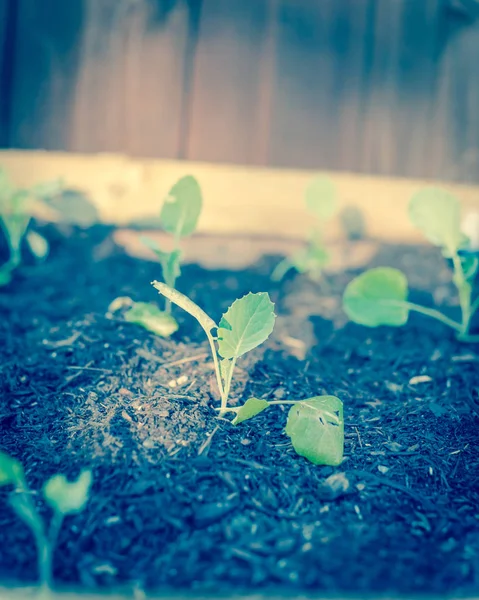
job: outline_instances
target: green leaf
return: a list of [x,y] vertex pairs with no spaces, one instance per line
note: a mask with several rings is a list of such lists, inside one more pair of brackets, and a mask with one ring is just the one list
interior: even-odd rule
[[10,266],[10,262],[1,266],[0,267],[0,286],[2,286],[6,285],[11,282],[12,278],[12,270]]
[[0,486],[11,484],[17,485],[24,482],[24,471],[20,462],[7,454],[0,451]]
[[441,189],[429,187],[421,190],[414,195],[409,204],[409,215],[412,222],[425,236],[432,244],[446,248],[450,253],[454,253],[463,245],[465,238],[461,230],[461,222],[460,205],[455,196]]
[[305,197],[305,201],[308,209],[321,219],[328,219],[333,216],[337,209],[337,196],[336,189],[333,183],[328,177],[322,176],[318,176],[310,182],[306,190]]
[[156,306],[152,304],[143,302],[135,302],[127,311],[124,315],[125,320],[140,326],[149,331],[161,337],[168,337],[177,331],[179,327],[177,321],[169,314],[161,310]]
[[63,515],[80,512],[87,503],[92,480],[92,472],[86,470],[81,473],[76,481],[70,482],[62,475],[55,475],[48,480],[44,486],[43,493],[46,502],[51,506],[53,510]]
[[142,236],[140,239],[144,245],[155,253],[160,262],[164,281],[169,287],[174,288],[177,279],[181,274],[181,269],[180,269],[182,253],[180,249],[176,249],[171,252],[162,251],[157,242],[146,236]]
[[344,431],[343,404],[336,396],[317,396],[298,402],[292,406],[289,412],[285,431],[290,438],[295,451],[315,464],[336,466],[342,462],[344,447]]
[[41,235],[32,230],[27,233],[26,239],[31,251],[36,258],[40,260],[44,259],[48,256],[49,250],[49,245],[47,240]]
[[269,407],[269,402],[265,400],[256,398],[253,397],[247,400],[244,405],[239,408],[233,421],[232,422],[233,425],[236,425],[245,421],[257,415],[265,410]]
[[221,318],[218,329],[218,347],[220,356],[224,358],[236,358],[246,353],[264,342],[269,336],[273,330],[275,321],[274,306],[266,292],[250,293],[235,301]]
[[216,323],[197,305],[186,296],[162,282],[154,281],[151,283],[156,290],[166,298],[193,316],[199,323],[205,331],[209,334],[211,330],[217,327]]
[[406,277],[401,271],[387,267],[377,267],[364,272],[349,283],[346,288],[343,297],[343,308],[350,319],[355,322],[366,326],[373,327],[382,325],[399,326],[403,325],[407,322],[409,314],[409,308],[407,304],[408,286]]
[[185,176],[178,181],[171,189],[163,205],[160,216],[161,222],[164,229],[177,237],[182,237],[190,235],[196,228],[201,211],[202,205],[202,200],[201,189],[196,179],[192,176]]

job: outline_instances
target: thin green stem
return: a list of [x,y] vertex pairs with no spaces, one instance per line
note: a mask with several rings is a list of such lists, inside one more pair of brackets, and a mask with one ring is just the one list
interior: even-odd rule
[[294,267],[289,258],[285,258],[275,267],[271,275],[271,280],[277,282],[281,281],[289,271]]
[[467,334],[471,317],[471,286],[466,280],[461,260],[458,254],[454,253],[452,257],[454,272],[453,281],[458,291],[459,299],[462,312],[462,325],[460,333]]
[[420,305],[409,302],[403,303],[410,309],[440,321],[446,325],[461,333],[463,332],[463,326],[459,323],[449,318],[439,311],[434,309],[427,308]]
[[[268,401],[269,406],[270,405],[292,405],[302,401],[299,400],[279,400],[275,401]],[[241,406],[239,407],[226,407],[224,410],[220,408],[216,408],[215,410],[220,411],[223,413],[232,412],[237,413],[243,407]]]
[[51,590],[53,575],[53,555],[57,542],[59,533],[63,522],[64,516],[61,512],[55,511],[51,521],[47,539],[43,536],[45,541],[41,552],[39,552],[40,569],[41,577],[41,585],[43,589]]
[[221,399],[221,410],[223,410],[227,403],[227,399],[223,385],[216,347],[214,341],[214,339],[210,332],[205,330],[210,346],[213,358],[216,377]]
[[224,396],[222,399],[222,404],[221,406],[222,412],[220,412],[220,416],[226,410],[232,381],[233,373],[236,363],[237,357],[233,357],[231,360],[231,365],[229,369],[227,379],[225,383],[224,392]]

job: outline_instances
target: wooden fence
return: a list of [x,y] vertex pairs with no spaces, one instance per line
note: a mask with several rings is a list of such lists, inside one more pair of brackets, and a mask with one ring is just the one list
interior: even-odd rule
[[246,164],[346,170],[366,173],[479,182],[479,24],[448,8],[450,0],[0,0],[0,144],[4,147],[95,152],[119,152],[134,155]]

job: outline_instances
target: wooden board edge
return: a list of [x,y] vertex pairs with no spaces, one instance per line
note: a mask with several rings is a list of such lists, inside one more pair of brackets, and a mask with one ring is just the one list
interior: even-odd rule
[[[172,160],[142,159],[110,154],[88,155],[39,151],[0,151],[0,164],[10,173],[13,180],[20,186],[62,178],[68,186],[82,191],[97,207],[101,221],[119,225],[127,225],[133,221],[158,215],[163,200],[172,184],[187,173],[196,176],[203,190],[204,205],[198,232],[205,234],[258,236],[305,239],[314,221],[306,210],[303,201],[305,189],[310,179],[320,171],[262,168]],[[337,187],[340,207],[352,206],[362,212],[368,237],[393,243],[415,243],[424,241],[420,233],[414,229],[408,218],[407,207],[411,196],[423,186],[436,185],[455,193],[461,202],[464,212],[479,211],[479,186],[371,176],[340,172],[326,172]],[[335,217],[327,224],[325,234],[326,241],[338,241],[345,237],[339,218]]]

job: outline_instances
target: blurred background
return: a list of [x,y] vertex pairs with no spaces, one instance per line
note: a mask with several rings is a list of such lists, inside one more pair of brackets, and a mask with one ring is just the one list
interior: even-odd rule
[[5,148],[61,150],[86,153],[113,152],[137,156],[287,167],[331,169],[385,175],[479,182],[479,0],[0,0],[0,147]]

